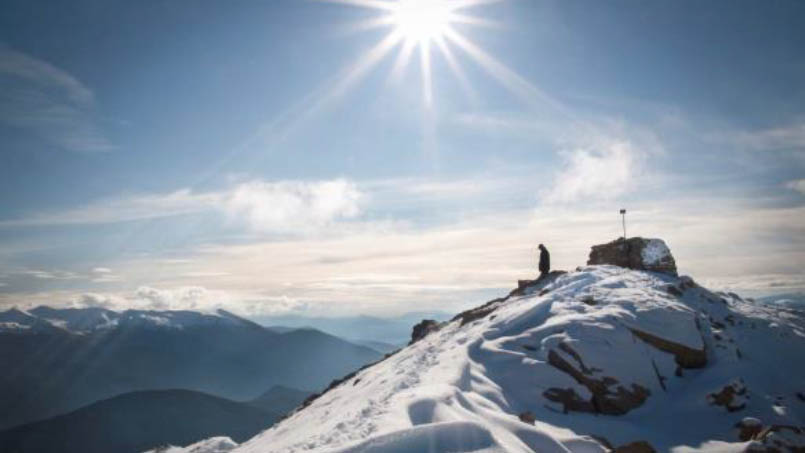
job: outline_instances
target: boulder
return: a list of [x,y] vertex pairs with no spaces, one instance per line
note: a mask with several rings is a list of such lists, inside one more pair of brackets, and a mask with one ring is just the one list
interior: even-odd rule
[[432,332],[437,331],[440,327],[440,323],[434,320],[426,319],[419,323],[414,326],[412,330],[411,339],[409,345],[414,343],[418,341],[426,336]]
[[805,451],[805,428],[800,426],[782,425],[778,424],[764,425],[760,419],[750,417],[746,417],[736,424],[735,426],[739,431],[738,437],[741,442],[748,442],[745,452],[762,452],[766,453],[773,452],[801,452]]
[[596,245],[592,247],[587,264],[592,265],[608,264],[636,270],[659,272],[677,276],[677,271],[675,261],[665,242],[660,239],[650,239],[639,237],[627,238],[629,239],[619,238],[607,244]]
[[763,429],[763,424],[759,419],[751,417],[746,417],[739,422],[735,426],[740,431],[738,436],[740,441],[744,442],[755,439],[757,435],[759,435]]
[[713,405],[724,407],[728,412],[735,412],[746,408],[747,392],[743,379],[739,378],[726,385],[720,390],[707,395],[708,401]]
[[529,424],[534,425],[536,420],[536,416],[531,412],[529,411],[525,411],[527,412],[520,413],[518,417],[523,422]]

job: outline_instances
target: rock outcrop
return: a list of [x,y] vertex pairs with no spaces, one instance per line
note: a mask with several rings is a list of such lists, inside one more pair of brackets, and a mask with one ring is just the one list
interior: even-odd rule
[[739,378],[726,385],[720,391],[709,394],[707,398],[711,404],[724,407],[729,412],[733,412],[741,410],[746,407],[747,393],[747,389],[742,379]]
[[594,265],[609,264],[636,270],[659,272],[677,276],[677,271],[675,261],[665,242],[660,239],[650,239],[639,237],[627,238],[629,239],[619,238],[607,244],[596,245],[592,247],[587,264]]
[[578,362],[578,369],[554,350],[550,350],[548,356],[548,363],[554,367],[566,373],[579,383],[587,388],[591,395],[589,398],[583,398],[572,389],[550,388],[543,393],[546,399],[562,404],[565,413],[572,411],[598,413],[613,415],[622,415],[643,404],[650,394],[649,390],[639,385],[624,386],[616,378],[608,377],[594,378],[592,371],[585,366],[578,353],[564,343],[560,343],[559,347]]
[[429,334],[439,329],[440,325],[437,321],[429,319],[425,319],[419,323],[414,326],[412,330],[411,339],[408,345],[415,343]]
[[750,417],[746,417],[734,425],[738,430],[738,437],[741,442],[753,441],[747,445],[746,451],[759,452],[801,452],[805,451],[805,427],[798,426],[774,424],[770,425],[764,425],[762,421],[756,418]]
[[703,349],[695,349],[663,338],[635,328],[630,328],[631,332],[637,337],[660,350],[674,355],[676,363],[683,368],[703,368],[707,363],[707,352]]

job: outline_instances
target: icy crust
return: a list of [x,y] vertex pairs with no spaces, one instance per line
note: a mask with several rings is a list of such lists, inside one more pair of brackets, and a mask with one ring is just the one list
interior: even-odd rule
[[[739,439],[734,425],[745,417],[753,416],[767,425],[803,426],[805,413],[805,319],[793,311],[780,311],[702,289],[689,279],[610,266],[591,266],[560,276],[546,286],[530,288],[526,294],[497,302],[492,312],[463,326],[457,319],[383,361],[360,372],[278,424],[236,448],[235,452],[382,452],[425,451],[484,452],[594,452],[640,440],[649,442],[658,452],[689,446],[703,452],[726,446],[739,452],[748,443]],[[705,362],[679,363],[678,354],[700,353]]]

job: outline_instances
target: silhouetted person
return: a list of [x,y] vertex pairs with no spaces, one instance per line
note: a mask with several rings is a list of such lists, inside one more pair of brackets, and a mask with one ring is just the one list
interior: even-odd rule
[[540,278],[548,274],[550,270],[550,255],[547,249],[543,244],[539,244],[538,248],[540,251],[539,266],[538,266],[540,273]]

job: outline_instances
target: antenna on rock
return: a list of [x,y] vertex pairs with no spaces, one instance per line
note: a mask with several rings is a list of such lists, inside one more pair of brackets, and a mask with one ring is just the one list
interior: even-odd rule
[[623,234],[623,238],[625,242],[626,239],[626,232],[625,221],[626,209],[620,209],[620,213],[622,216]]

